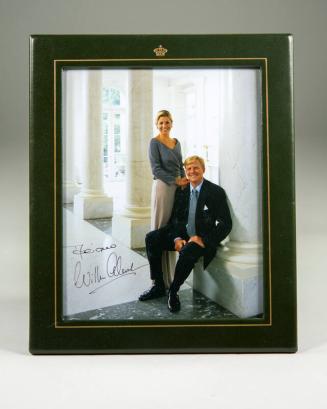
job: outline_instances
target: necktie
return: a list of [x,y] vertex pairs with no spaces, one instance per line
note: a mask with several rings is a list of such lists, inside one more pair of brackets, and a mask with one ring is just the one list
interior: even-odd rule
[[189,207],[189,211],[187,225],[187,232],[190,237],[195,235],[196,234],[195,223],[195,216],[197,203],[198,195],[198,191],[194,189],[192,189],[191,194]]

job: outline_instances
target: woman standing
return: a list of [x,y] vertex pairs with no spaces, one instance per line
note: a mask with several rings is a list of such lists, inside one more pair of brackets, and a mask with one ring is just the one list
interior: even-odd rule
[[[170,218],[174,201],[174,197],[177,186],[185,186],[189,183],[185,176],[182,159],[181,146],[178,140],[170,137],[170,132],[173,124],[173,120],[169,111],[163,110],[158,112],[155,121],[159,134],[151,139],[149,150],[149,156],[153,177],[153,183],[151,199],[151,231],[166,226]],[[175,264],[175,254],[172,252],[164,252],[162,259],[162,264],[165,284],[168,289],[173,279],[173,275]]]

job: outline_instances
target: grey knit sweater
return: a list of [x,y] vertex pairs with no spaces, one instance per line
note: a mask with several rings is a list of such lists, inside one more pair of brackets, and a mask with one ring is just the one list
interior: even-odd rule
[[169,185],[174,184],[177,176],[184,177],[185,174],[182,161],[181,146],[178,140],[176,138],[176,144],[174,148],[170,149],[165,145],[155,138],[152,138],[150,142],[149,149],[149,157],[153,175],[154,179],[159,179]]

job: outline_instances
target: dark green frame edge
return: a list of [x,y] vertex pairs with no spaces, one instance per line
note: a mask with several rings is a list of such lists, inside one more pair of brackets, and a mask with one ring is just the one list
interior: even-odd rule
[[[37,35],[30,38],[30,50],[30,351],[35,354],[94,353],[190,353],[237,352],[296,352],[297,346],[296,297],[295,220],[293,93],[293,59],[292,36],[287,34],[267,35],[171,35],[67,36]],[[55,284],[54,277],[54,169],[60,173],[60,153],[54,165],[53,122],[53,91],[54,60],[133,58],[155,58],[152,49],[162,43],[169,51],[169,58],[230,58],[265,57],[268,61],[270,193],[271,261],[272,280],[271,284],[272,326],[262,326],[170,327],[70,328],[57,328],[53,318],[55,306],[54,293]],[[61,223],[57,223],[57,238],[61,233]],[[264,220],[265,237],[268,223]],[[185,61],[185,66],[195,65]],[[58,259],[62,255],[58,247]],[[265,195],[267,186],[263,182]],[[60,192],[59,182],[56,190]]]

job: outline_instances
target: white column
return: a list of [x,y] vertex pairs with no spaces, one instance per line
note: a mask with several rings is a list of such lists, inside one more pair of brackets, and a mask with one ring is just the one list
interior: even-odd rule
[[102,74],[101,70],[89,70],[88,73],[87,118],[87,132],[84,139],[82,152],[83,158],[82,179],[83,183],[81,193],[75,196],[74,205],[74,211],[80,218],[87,219],[106,218],[112,216],[113,204],[112,198],[104,194],[103,183],[103,149],[102,126]]
[[76,133],[76,98],[77,88],[76,79],[77,81],[76,71],[70,70],[65,70],[62,75],[63,85],[62,111],[63,133],[62,147],[63,153],[63,203],[73,203],[74,199],[74,195],[78,193],[80,189],[75,180],[74,170],[75,160],[73,147],[77,136]]
[[112,234],[115,238],[130,248],[136,248],[145,247],[145,235],[150,229],[150,207],[152,180],[148,156],[148,146],[153,130],[152,126],[153,120],[152,105],[153,74],[151,70],[140,70],[136,69],[129,72],[129,116],[128,139],[126,181],[126,203],[123,210],[117,215],[113,216]]
[[254,316],[261,313],[263,308],[262,267],[262,220],[261,197],[261,134],[260,71],[253,69],[227,69],[220,72],[220,96],[219,143],[219,183],[226,191],[229,201],[233,222],[233,227],[224,249],[217,252],[217,255],[204,274],[196,274],[195,287],[214,300],[239,316],[244,317]]
[[220,139],[220,183],[226,190],[232,209],[233,227],[230,237],[230,241],[227,245],[229,251],[224,254],[224,258],[232,261],[249,264],[257,264],[262,262],[262,222],[261,199],[261,171],[262,167],[261,160],[261,115],[259,70],[249,69],[240,69],[234,70],[230,69],[226,74],[225,85],[229,84],[226,89],[227,103],[224,110]]

